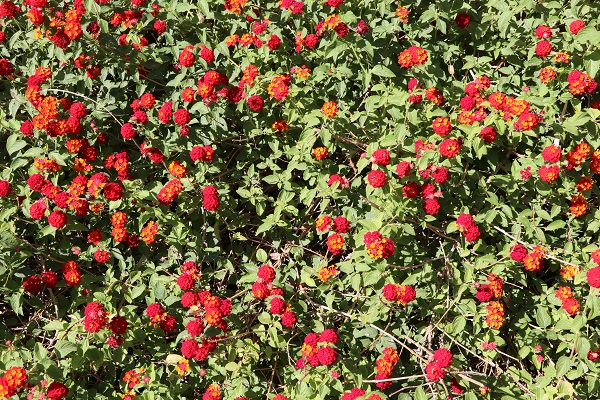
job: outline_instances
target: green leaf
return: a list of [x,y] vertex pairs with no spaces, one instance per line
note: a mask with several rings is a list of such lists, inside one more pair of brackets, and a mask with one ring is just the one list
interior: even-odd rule
[[383,77],[388,77],[393,78],[397,76],[388,68],[384,66],[379,64],[374,67],[371,72],[375,75]]
[[545,328],[551,325],[552,321],[552,320],[545,307],[540,305],[537,309],[535,316],[536,321],[538,325],[542,328]]
[[557,377],[560,377],[564,375],[568,372],[571,367],[571,360],[566,356],[561,356],[556,363],[556,373]]
[[429,400],[429,399],[423,388],[420,386],[415,390],[414,395],[414,399],[417,400]]
[[7,140],[6,145],[6,149],[8,153],[12,155],[23,148],[27,146],[27,142],[24,142],[26,141],[20,139],[21,134],[12,134]]
[[268,255],[265,250],[261,249],[258,249],[256,252],[256,260],[262,263],[266,263],[268,260]]
[[547,231],[553,231],[564,228],[566,226],[566,222],[561,220],[556,220],[548,225],[546,228]]

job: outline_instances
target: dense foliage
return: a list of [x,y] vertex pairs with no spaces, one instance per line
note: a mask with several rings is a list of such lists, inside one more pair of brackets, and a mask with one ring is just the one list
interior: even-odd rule
[[22,4],[0,2],[0,146],[0,398],[97,399],[432,399],[595,398],[600,390],[600,254],[599,233],[600,105],[596,81],[600,67],[600,3],[591,0],[551,1],[534,0],[363,2],[342,1],[144,0],[27,0]]

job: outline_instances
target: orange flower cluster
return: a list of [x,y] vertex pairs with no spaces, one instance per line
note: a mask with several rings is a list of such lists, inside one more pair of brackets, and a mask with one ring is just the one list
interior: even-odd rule
[[45,157],[41,158],[35,158],[33,164],[38,170],[42,171],[46,171],[55,172],[59,171],[62,167],[58,164],[56,159]]
[[498,329],[504,324],[505,317],[504,319],[504,307],[502,303],[498,301],[490,301],[489,305],[486,307],[487,311],[486,322],[489,328]]
[[499,299],[502,297],[503,285],[503,280],[495,274],[491,273],[487,276],[488,284],[483,284],[478,282],[474,285],[477,290],[476,297],[479,301],[483,302],[487,302],[493,299]]
[[424,49],[418,46],[412,46],[405,50],[402,51],[398,57],[398,64],[405,68],[410,68],[415,65],[422,65],[426,63],[428,59],[428,52]]
[[331,278],[336,276],[339,274],[339,270],[337,266],[333,265],[326,267],[322,267],[318,270],[317,275],[320,281],[325,283],[326,282]]
[[395,15],[399,18],[400,22],[404,23],[408,23],[408,16],[410,12],[408,8],[404,6],[400,6],[395,12]]
[[0,399],[9,398],[16,395],[21,389],[25,387],[28,378],[27,373],[25,369],[21,367],[12,367],[5,372],[4,376],[0,378]]
[[430,101],[438,106],[442,105],[443,104],[445,99],[444,98],[442,94],[438,89],[434,87],[429,87],[431,88],[426,89],[425,94],[426,98]]
[[187,172],[187,168],[178,161],[176,160],[172,161],[168,168],[169,172],[176,178],[181,178],[185,176]]
[[490,283],[491,288],[494,298],[500,299],[499,298],[503,296],[502,295],[503,289],[503,279],[496,275],[492,273],[490,273],[487,278],[487,279]]
[[189,361],[186,359],[181,359],[177,364],[175,370],[180,376],[184,376],[190,373],[191,370],[189,365]]
[[538,75],[538,78],[542,83],[547,84],[551,81],[555,79],[557,75],[555,70],[551,67],[546,67],[541,69]]
[[322,113],[328,118],[332,118],[333,117],[337,114],[338,110],[338,106],[335,102],[331,101],[327,101],[329,102],[325,102],[321,109]]
[[159,228],[159,224],[155,221],[149,221],[147,225],[142,229],[141,233],[141,237],[143,241],[147,244],[150,244],[155,242],[155,237],[157,233]]
[[[594,172],[595,173],[600,173],[600,150],[597,150],[592,153],[591,157],[590,170]],[[579,183],[578,185],[578,190],[581,191],[587,190],[591,190],[591,185],[589,185],[589,189],[579,190]]]
[[78,14],[76,10],[68,10],[65,15],[65,21],[64,32],[68,38],[72,41],[78,39],[83,34],[82,29],[80,19],[81,21],[81,15]]
[[281,102],[285,100],[289,93],[290,87],[289,89],[290,81],[290,76],[286,74],[287,75],[278,75],[274,77],[268,86],[267,90],[270,96]]
[[325,18],[325,20],[320,21],[315,28],[317,36],[322,35],[327,29],[335,30],[342,24],[343,24],[338,14],[331,14]]
[[252,87],[255,85],[255,78],[259,75],[259,71],[257,67],[251,64],[244,68],[244,69],[242,78],[239,83],[238,85],[241,87],[247,86]]
[[[376,369],[377,373],[374,380],[380,380],[389,379],[397,362],[399,361],[399,355],[397,351],[393,348],[390,347],[383,350],[383,357],[376,360]],[[390,380],[386,382],[380,382],[375,385],[380,389],[384,390],[393,384]]]
[[277,120],[272,124],[271,128],[275,130],[279,133],[286,131],[289,129],[289,125],[286,120]]
[[220,400],[221,398],[221,389],[219,385],[217,384],[211,384],[207,389],[207,391],[203,394],[202,399],[203,400]]
[[571,316],[575,315],[579,312],[580,308],[580,304],[578,300],[573,297],[573,291],[570,287],[562,286],[557,288],[556,292],[555,297],[561,300],[563,309]]
[[581,267],[569,264],[561,267],[559,271],[560,276],[564,279],[572,279],[580,270],[580,268]]
[[546,251],[540,246],[536,246],[532,252],[526,255],[523,261],[526,270],[532,272],[536,272],[540,271],[543,267],[543,261],[546,257]]
[[[580,166],[586,158],[590,155],[591,149],[590,145],[584,141],[582,141],[575,146],[571,151],[567,153],[566,158],[568,162],[567,169],[572,169],[572,168]],[[597,166],[600,166],[600,153],[598,153],[597,156],[598,157],[596,163],[594,157],[592,157],[592,162],[590,168],[595,172],[594,168]]]
[[587,212],[588,207],[586,198],[581,194],[577,194],[579,195],[573,196],[571,198],[570,207],[570,211],[575,217],[579,217],[585,215]]
[[312,70],[304,65],[303,65],[300,67],[295,69],[295,73],[297,78],[302,79],[307,79],[311,71]]
[[125,152],[121,152],[119,153],[107,155],[104,162],[106,168],[113,168],[117,171],[119,180],[123,180],[130,179],[129,168],[129,155]]
[[377,231],[367,232],[364,236],[363,241],[366,247],[366,251],[368,256],[373,259],[377,260],[378,259],[391,257],[394,254],[395,246],[394,242],[391,239],[383,237],[381,233]]
[[328,156],[328,151],[327,147],[318,147],[314,148],[312,153],[314,158],[317,160],[321,160],[327,158]]
[[225,0],[225,8],[226,10],[239,15],[242,11],[242,7],[247,3],[247,0]]
[[[577,191],[580,192],[588,191],[592,189],[593,187],[593,181],[590,177],[584,176],[582,176],[578,183],[576,185]],[[592,164],[594,161],[594,156],[597,152],[599,157],[600,155],[600,151],[597,151],[592,154]]]
[[591,93],[595,91],[597,87],[597,82],[588,74],[584,72],[578,70],[574,70],[569,73],[567,80],[569,84],[569,89],[571,93],[575,96],[579,96],[585,93]]
[[553,59],[555,62],[568,63],[570,58],[570,55],[567,53],[563,51],[559,51],[561,52],[557,52]]
[[157,196],[158,200],[163,204],[167,205],[171,204],[183,189],[183,185],[179,179],[172,179],[160,190]]
[[136,386],[141,383],[140,374],[144,373],[146,370],[140,367],[139,371],[135,369],[125,372],[123,379],[124,382],[127,383],[128,388],[132,389]]
[[338,255],[342,253],[343,252],[343,248],[345,244],[345,240],[344,237],[336,233],[328,237],[327,242],[328,251],[334,255]]
[[81,273],[78,268],[78,264],[74,261],[68,261],[63,263],[61,269],[68,287],[71,287],[79,285],[81,278]]

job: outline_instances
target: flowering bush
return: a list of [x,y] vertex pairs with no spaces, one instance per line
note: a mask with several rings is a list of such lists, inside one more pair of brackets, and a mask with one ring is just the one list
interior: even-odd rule
[[600,388],[600,251],[599,247],[600,99],[600,3],[591,0],[555,1],[390,2],[199,0],[195,2],[96,0],[25,0],[1,0],[0,111],[0,398],[95,399],[312,399],[595,398]]

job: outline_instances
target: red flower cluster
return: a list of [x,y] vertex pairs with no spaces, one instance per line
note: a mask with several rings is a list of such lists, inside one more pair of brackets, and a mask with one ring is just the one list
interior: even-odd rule
[[367,255],[371,258],[376,260],[382,258],[386,259],[390,257],[394,254],[395,246],[394,242],[391,239],[383,237],[383,235],[378,231],[371,231],[373,232],[368,232],[364,235],[363,239],[366,249]]
[[146,316],[150,318],[150,325],[158,326],[162,330],[167,334],[172,332],[175,330],[177,323],[174,317],[166,313],[163,308],[161,304],[157,303],[152,303],[146,308],[145,312]]
[[201,279],[201,275],[196,263],[192,261],[188,261],[183,264],[181,268],[182,272],[178,278],[177,283],[180,288],[185,291],[192,289],[195,285],[197,280]]
[[106,327],[108,323],[108,315],[109,313],[105,311],[104,307],[101,303],[97,302],[91,302],[86,305],[84,313],[84,328],[87,332],[94,333],[98,332],[102,329]]
[[536,28],[535,32],[535,36],[540,39],[547,39],[552,37],[552,31],[550,27],[546,25],[541,25]]
[[477,291],[476,298],[481,302],[487,302],[493,299],[499,299],[502,297],[503,285],[503,281],[500,277],[490,272],[487,278],[489,284],[483,284],[477,281],[474,285]]
[[575,35],[585,27],[585,23],[581,20],[577,19],[579,20],[574,20],[574,21],[570,23],[569,28],[570,32],[574,35]]
[[552,50],[552,44],[545,40],[541,40],[543,41],[538,42],[535,49],[536,54],[540,57],[543,58],[547,57],[551,52]]
[[562,151],[560,147],[553,145],[549,145],[544,148],[542,152],[542,156],[545,162],[553,163],[557,163],[560,162],[562,155]]
[[209,354],[213,352],[217,347],[217,342],[213,340],[208,339],[204,339],[201,343],[193,339],[189,339],[182,342],[181,348],[181,352],[183,356],[189,359],[194,359],[198,361],[202,361],[208,358]]
[[37,294],[42,290],[44,285],[47,289],[51,289],[55,287],[59,280],[57,273],[53,271],[45,271],[38,275],[32,275],[27,277],[23,282],[23,287],[26,292],[33,294]]
[[7,197],[12,191],[12,186],[10,182],[5,180],[0,179],[0,197]]
[[480,231],[473,218],[470,214],[462,213],[457,219],[455,223],[459,231],[464,235],[467,242],[473,242],[478,240],[480,236]]
[[49,385],[46,393],[46,397],[51,400],[62,400],[66,398],[68,394],[68,389],[62,382],[54,381]]
[[367,178],[369,184],[374,188],[380,188],[382,187],[386,184],[387,180],[386,173],[380,170],[371,170],[368,175]]
[[546,182],[550,183],[555,181],[558,177],[559,173],[559,167],[554,165],[548,165],[546,164],[541,167],[540,168],[538,172],[541,179]]
[[334,219],[327,215],[323,215],[318,218],[315,223],[316,228],[318,232],[328,232],[331,228],[337,233],[348,233],[350,229],[350,224],[348,220],[343,216],[339,216]]
[[272,314],[281,316],[281,322],[283,326],[289,327],[293,327],[297,321],[296,314],[290,310],[289,304],[286,304],[282,297],[284,293],[281,288],[274,287],[273,282],[276,276],[275,270],[270,265],[262,265],[257,272],[258,279],[252,286],[252,293],[256,299],[265,299],[271,296],[280,296],[278,297],[273,297],[270,301],[270,305],[269,310]]
[[381,291],[383,295],[386,300],[392,302],[396,302],[405,306],[410,302],[416,299],[416,292],[414,288],[410,285],[398,284],[386,284]]
[[516,244],[510,248],[510,257],[514,260],[518,262],[523,262],[528,253],[527,249],[524,245],[520,244]]
[[205,162],[212,162],[214,158],[214,149],[209,145],[205,145],[203,146],[194,146],[190,151],[190,157],[194,162],[198,161]]
[[307,362],[311,366],[315,367],[321,365],[331,365],[335,363],[337,359],[337,349],[333,346],[337,345],[338,340],[338,336],[335,330],[331,329],[326,329],[319,334],[313,332],[308,334],[305,338],[301,350],[302,357],[296,361],[297,368],[304,368]]
[[[396,363],[399,361],[399,355],[397,351],[393,348],[389,347],[384,349],[382,353],[384,355],[376,360],[376,373],[375,380],[384,380],[390,378]],[[379,389],[384,390],[391,386],[392,382],[390,381],[383,382],[378,382],[376,385]]]
[[327,183],[330,187],[335,183],[337,182],[338,184],[337,188],[340,189],[345,188],[349,188],[349,182],[347,178],[344,178],[337,174],[331,174],[329,178]]
[[211,211],[215,211],[219,207],[220,203],[217,190],[214,186],[210,185],[205,187],[202,191],[203,201],[203,207],[207,210]]
[[447,158],[452,158],[456,156],[459,152],[462,147],[462,139],[460,138],[458,139],[447,139],[441,142],[439,148],[440,155]]
[[103,264],[109,261],[111,256],[110,252],[107,251],[103,249],[97,249],[94,253],[94,257],[97,262]]
[[[366,393],[366,391],[362,389],[358,388],[354,388],[349,391],[344,393],[341,398],[341,400],[356,400],[363,397]],[[381,396],[375,393],[374,393],[366,397],[364,397],[364,400],[382,400]]]
[[451,131],[453,127],[452,126],[449,118],[445,117],[436,117],[432,123],[432,127],[435,133],[442,137],[444,137],[448,135]]
[[433,360],[426,366],[426,375],[428,379],[434,382],[438,382],[445,377],[446,372],[446,368],[449,367],[452,361],[453,357],[452,353],[448,349],[444,348],[440,348],[434,352],[433,356]]
[[264,265],[258,268],[257,274],[258,278],[256,282],[252,285],[252,293],[256,299],[265,299],[271,295],[272,295],[273,286],[273,282],[276,276],[276,273],[272,266]]
[[586,273],[587,281],[591,287],[600,288],[600,250],[596,250],[592,255],[592,259],[597,265],[596,267],[592,268]]

